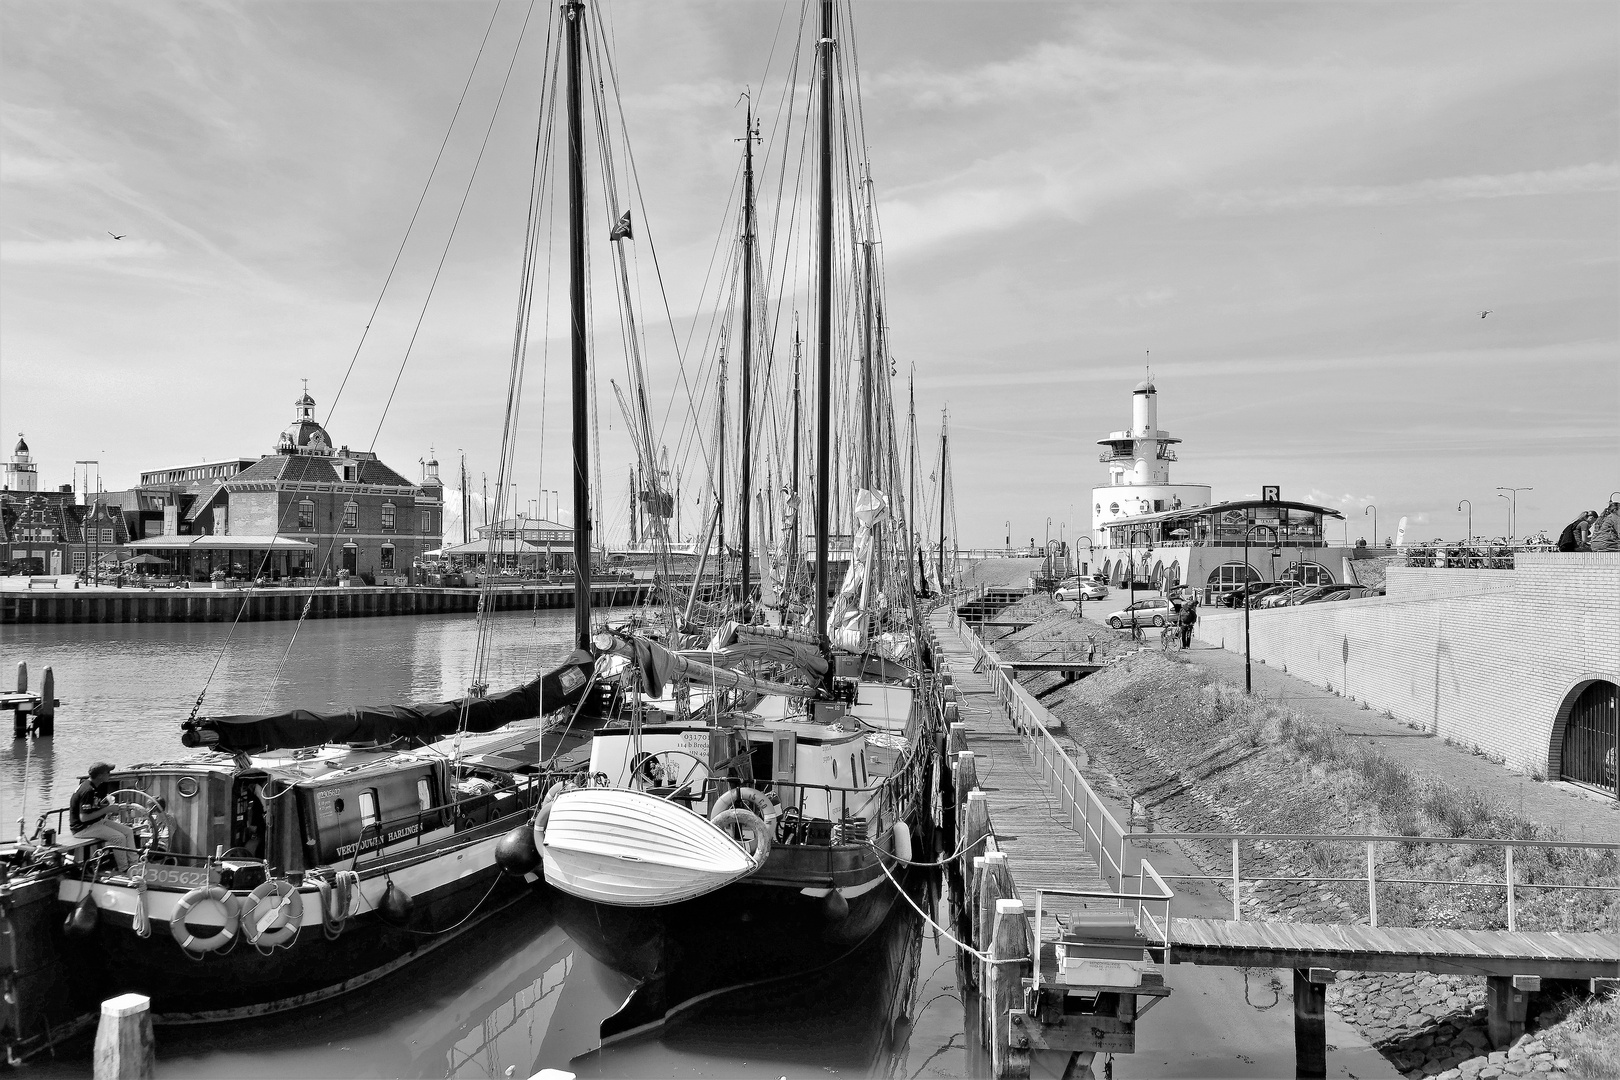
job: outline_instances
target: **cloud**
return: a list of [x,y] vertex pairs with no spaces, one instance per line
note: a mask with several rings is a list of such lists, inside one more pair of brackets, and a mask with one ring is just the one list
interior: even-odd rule
[[1331,186],[1253,189],[1245,191],[1199,193],[1190,204],[1194,212],[1233,215],[1339,208],[1370,208],[1479,199],[1609,192],[1620,190],[1620,163],[1591,163],[1563,168],[1492,175],[1474,175],[1426,179],[1400,184],[1369,186]]
[[0,242],[0,262],[16,265],[80,265],[160,258],[170,254],[163,244],[152,241],[127,238],[120,241],[108,237],[103,239],[49,240],[13,240]]

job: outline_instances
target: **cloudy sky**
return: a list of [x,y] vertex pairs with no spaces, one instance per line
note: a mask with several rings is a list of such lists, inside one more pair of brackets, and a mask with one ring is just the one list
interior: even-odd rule
[[[1163,425],[1185,440],[1171,479],[1213,484],[1217,498],[1257,494],[1262,483],[1345,510],[1360,536],[1376,504],[1380,534],[1407,516],[1409,537],[1462,536],[1467,497],[1477,534],[1507,533],[1503,486],[1520,486],[1519,533],[1558,527],[1620,486],[1620,221],[1620,9],[1610,3],[1150,3],[861,3],[855,8],[870,155],[882,215],[892,349],[903,373],[913,367],[929,440],[949,407],[961,538],[983,545],[1076,529],[1105,473],[1094,441],[1128,422],[1130,389],[1151,361]],[[324,416],[371,322],[330,427],[336,441],[375,450],[407,475],[432,446],[448,464],[464,449],[473,472],[495,469],[517,290],[544,27],[554,8],[514,2],[125,3],[7,0],[0,6],[4,211],[0,227],[0,433],[26,432],[47,484],[70,483],[76,459],[98,459],[106,488],[131,485],[141,470],[269,452],[306,377]],[[649,285],[653,237],[679,340],[691,328],[736,172],[739,93],[749,85],[777,93],[798,6],[641,2],[606,4],[641,184],[636,279]],[[522,492],[563,486],[563,355],[529,371]],[[490,36],[386,301],[370,318],[488,29]],[[610,489],[630,456],[620,422],[602,434]],[[674,394],[673,365],[654,351],[654,393]],[[622,530],[622,497],[603,517]],[[618,417],[604,386],[603,425]]]

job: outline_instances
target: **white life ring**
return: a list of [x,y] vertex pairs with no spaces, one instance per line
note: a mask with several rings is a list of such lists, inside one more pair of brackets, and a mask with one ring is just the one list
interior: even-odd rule
[[762,818],[747,809],[732,807],[714,816],[710,821],[715,827],[728,834],[731,828],[736,827],[746,831],[749,838],[747,842],[737,841],[743,845],[755,867],[761,866],[770,854],[772,843],[770,832],[766,827]]
[[263,947],[273,947],[288,943],[299,933],[303,912],[303,903],[299,890],[285,880],[273,879],[262,883],[249,894],[244,905],[242,931],[248,943]]
[[719,816],[736,807],[740,803],[748,807],[762,821],[770,817],[774,811],[774,807],[769,798],[755,788],[745,787],[725,790],[716,800],[710,815],[711,821],[718,821]]
[[[240,903],[230,892],[218,885],[211,885],[189,891],[179,902],[171,919],[171,934],[180,946],[189,952],[204,953],[215,951],[233,939],[239,927],[240,915]],[[207,900],[219,905],[224,917],[224,926],[210,937],[199,938],[192,934],[187,925],[187,918],[197,906]]]

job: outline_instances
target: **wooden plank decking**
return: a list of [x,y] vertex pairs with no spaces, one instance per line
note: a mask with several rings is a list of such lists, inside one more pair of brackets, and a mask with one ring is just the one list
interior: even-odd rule
[[1331,968],[1335,970],[1426,971],[1481,976],[1539,975],[1544,978],[1620,978],[1620,935],[1605,933],[1571,933],[1420,928],[1379,928],[1349,924],[1310,924],[1173,918],[1171,937],[1173,962],[1236,967]]
[[[1084,890],[1107,888],[1077,833],[1070,829],[1054,795],[1046,788],[1023,742],[997,703],[988,676],[974,671],[975,659],[950,624],[948,614],[941,609],[930,618],[943,656],[957,690],[960,719],[966,729],[968,749],[974,754],[976,775],[988,802],[997,848],[1006,853],[1014,884],[1032,916],[1035,904],[1034,889],[1058,888]],[[1043,908],[1065,922],[1076,909],[1119,908],[1118,902],[1053,896],[1043,899]],[[1048,939],[1056,937],[1057,925],[1048,919],[1041,936]]]

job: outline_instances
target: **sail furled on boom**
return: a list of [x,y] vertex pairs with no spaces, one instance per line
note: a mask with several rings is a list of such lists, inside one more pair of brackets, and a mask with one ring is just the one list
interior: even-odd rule
[[[617,634],[604,632],[597,635],[593,643],[600,652],[625,658],[640,667],[644,692],[654,696],[662,695],[665,685],[683,680],[700,685],[798,698],[815,697],[815,689],[760,678],[706,662],[684,652],[670,649],[645,637],[627,638]],[[706,650],[698,650],[695,655],[719,659],[722,655]]]
[[877,528],[888,518],[888,498],[880,491],[862,489],[856,494],[855,507],[856,529],[853,540],[850,562],[843,583],[828,619],[828,640],[834,647],[862,653],[868,646],[870,615],[872,611],[872,588],[876,546],[875,539]]

